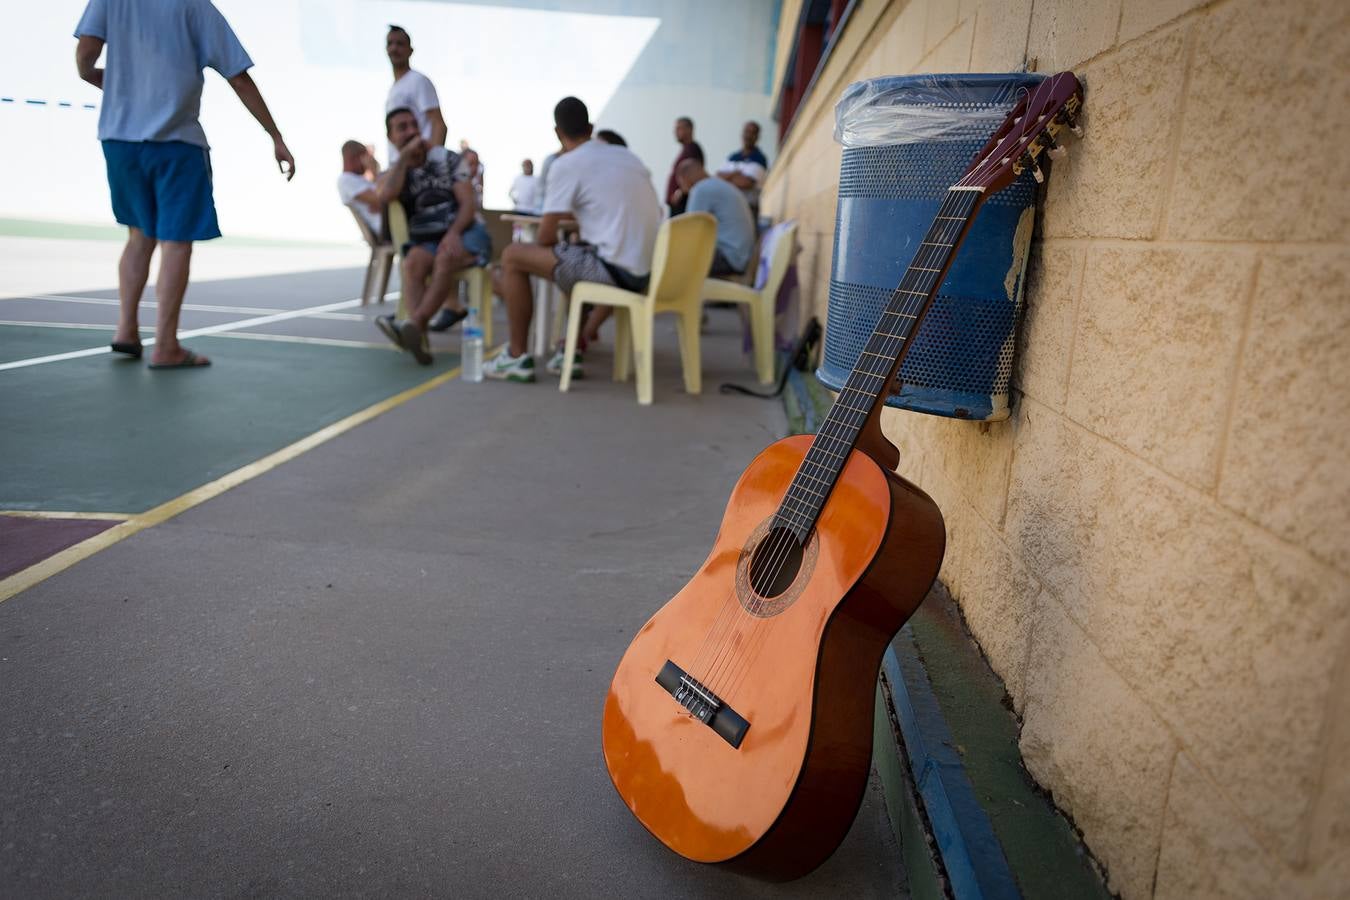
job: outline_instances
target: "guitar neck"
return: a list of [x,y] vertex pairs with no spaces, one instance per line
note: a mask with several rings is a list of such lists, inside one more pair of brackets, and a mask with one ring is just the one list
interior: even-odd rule
[[891,392],[897,373],[916,331],[927,313],[961,243],[985,196],[980,188],[950,188],[936,216],[900,282],[891,297],[848,380],[826,416],[776,515],[779,524],[794,531],[802,542],[809,535],[867,419]]

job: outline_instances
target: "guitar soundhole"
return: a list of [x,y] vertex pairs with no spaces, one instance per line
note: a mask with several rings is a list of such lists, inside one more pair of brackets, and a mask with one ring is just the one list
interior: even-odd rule
[[750,562],[749,580],[753,592],[762,598],[771,599],[779,597],[793,584],[800,570],[803,557],[803,549],[790,529],[779,527],[771,530],[755,549]]
[[744,544],[737,564],[736,581],[737,598],[745,612],[760,618],[769,618],[787,609],[801,594],[810,580],[819,552],[818,534],[813,530],[804,547],[789,529],[774,526],[775,520],[772,516],[757,527]]

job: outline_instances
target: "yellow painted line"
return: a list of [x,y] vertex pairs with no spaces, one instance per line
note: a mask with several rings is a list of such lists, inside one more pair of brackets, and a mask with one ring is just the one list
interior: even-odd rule
[[27,510],[0,510],[0,515],[19,518],[50,519],[70,519],[91,520],[124,521],[134,517],[129,513],[92,512],[39,511]]
[[435,388],[452,380],[460,374],[460,367],[456,368],[355,413],[277,451],[143,513],[137,514],[99,534],[74,545],[0,581],[0,603],[10,598],[106,548],[141,531],[162,523],[233,488],[269,471],[338,436]]

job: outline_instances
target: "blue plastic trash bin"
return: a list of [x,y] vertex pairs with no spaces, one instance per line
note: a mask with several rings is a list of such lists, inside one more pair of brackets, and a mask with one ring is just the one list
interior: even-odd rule
[[[836,392],[844,386],[881,314],[932,221],[949,186],[956,182],[1023,92],[1044,79],[1039,74],[955,74],[880,78],[849,85],[836,108],[836,137],[843,145],[824,352],[817,378]],[[984,203],[901,367],[902,389],[888,398],[887,405],[924,413],[981,421],[999,420],[1008,417],[1008,390],[1025,267],[1034,221],[1035,180],[1029,172]]]

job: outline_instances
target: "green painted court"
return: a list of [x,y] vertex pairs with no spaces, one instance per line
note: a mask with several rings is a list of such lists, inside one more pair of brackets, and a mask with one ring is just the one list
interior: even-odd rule
[[[459,360],[454,353],[438,353],[432,367],[417,366],[407,355],[379,347],[341,346],[223,336],[190,338],[192,347],[212,358],[213,366],[199,371],[153,371],[140,362],[106,354],[0,371],[0,426],[4,433],[6,472],[0,483],[0,510],[140,513],[252,462],[341,419],[453,368]],[[112,331],[28,326],[0,326],[0,362],[58,354],[106,344]]]

